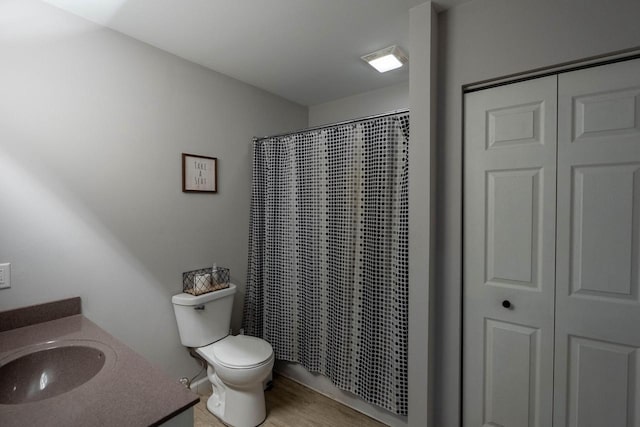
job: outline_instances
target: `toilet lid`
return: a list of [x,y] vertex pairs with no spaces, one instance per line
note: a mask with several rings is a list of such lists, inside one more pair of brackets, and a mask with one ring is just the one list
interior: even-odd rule
[[232,368],[251,368],[262,364],[268,361],[273,354],[272,346],[267,342],[259,338],[243,335],[229,336],[211,345],[214,360],[224,366]]

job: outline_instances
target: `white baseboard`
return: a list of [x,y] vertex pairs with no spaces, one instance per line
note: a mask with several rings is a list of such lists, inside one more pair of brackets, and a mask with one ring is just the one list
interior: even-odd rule
[[309,372],[302,366],[295,363],[277,360],[274,369],[275,372],[307,387],[329,398],[339,402],[355,410],[392,427],[407,427],[408,423],[407,417],[397,415],[371,404],[367,403],[350,392],[344,391],[334,386],[328,378],[322,375]]

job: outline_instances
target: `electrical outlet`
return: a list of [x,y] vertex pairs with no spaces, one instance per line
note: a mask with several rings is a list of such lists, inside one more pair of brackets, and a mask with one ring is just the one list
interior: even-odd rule
[[11,272],[10,267],[11,267],[10,263],[3,263],[5,264],[0,264],[0,289],[6,289],[11,287]]

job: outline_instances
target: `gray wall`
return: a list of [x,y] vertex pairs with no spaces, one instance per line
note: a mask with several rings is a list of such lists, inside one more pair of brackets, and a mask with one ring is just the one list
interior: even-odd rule
[[[80,295],[85,315],[176,377],[196,374],[197,368],[180,344],[170,297],[181,290],[181,272],[210,265],[214,262],[231,268],[232,280],[240,286],[233,313],[233,327],[239,328],[245,285],[250,188],[250,138],[305,127],[308,121],[307,109],[41,3],[33,0],[6,0],[0,3],[0,50],[2,57],[0,72],[0,262],[12,262],[12,289],[0,291],[0,310]],[[215,195],[181,193],[181,152],[213,156],[219,159],[219,193]]]
[[436,319],[437,334],[435,346],[436,354],[436,426],[447,427],[458,426],[460,417],[459,395],[460,373],[461,220],[462,124],[461,85],[619,50],[640,46],[640,37],[637,21],[640,16],[640,3],[636,0],[618,0],[614,2],[606,0],[537,0],[475,0],[439,14],[438,125],[438,156],[436,235],[437,240]]
[[[363,93],[316,105],[309,107],[309,125],[310,127],[333,123],[388,112],[395,110],[409,108],[409,81],[380,89]],[[377,73],[372,68],[371,73]]]

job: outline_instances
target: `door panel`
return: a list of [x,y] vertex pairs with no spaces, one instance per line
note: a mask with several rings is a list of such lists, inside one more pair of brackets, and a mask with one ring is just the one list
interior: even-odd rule
[[538,372],[540,368],[539,339],[539,330],[529,327],[487,319],[485,323],[486,346],[485,351],[485,374],[484,425],[495,426],[525,426],[536,425],[536,418],[538,414],[534,410],[539,392]]
[[588,295],[593,297],[616,298],[637,301],[638,293],[638,261],[637,256],[638,238],[637,227],[639,210],[632,205],[640,199],[640,163],[585,166],[577,166],[573,168],[573,199],[574,203],[572,215],[573,229],[571,251],[571,296]]
[[540,114],[543,107],[541,102],[537,102],[526,105],[511,106],[487,111],[488,122],[487,127],[488,133],[487,144],[487,148],[497,148],[515,145],[538,144],[542,144]]
[[577,427],[605,426],[610,427],[640,427],[640,417],[637,391],[640,384],[637,350],[640,346],[640,315],[638,266],[640,262],[640,89],[640,60],[633,60],[559,75],[558,110],[558,169],[555,386],[554,391],[554,425]]
[[636,413],[637,399],[637,373],[638,352],[636,348],[613,344],[606,342],[570,336],[569,341],[570,360],[568,426],[577,427],[631,426]]
[[607,90],[606,92],[576,96],[573,100],[573,116],[574,120],[573,141],[588,141],[600,138],[606,140],[617,135],[631,135],[640,133],[640,88],[631,87],[620,90]]
[[[465,100],[464,286],[463,422],[464,426],[520,427],[551,426],[552,415],[553,356],[555,255],[555,209],[557,78],[554,76],[467,94]],[[510,308],[503,307],[503,301],[509,301]]]
[[487,275],[486,284],[497,286],[504,285],[538,287],[538,245],[540,214],[540,169],[523,169],[511,171],[487,171],[487,236],[486,243]]

